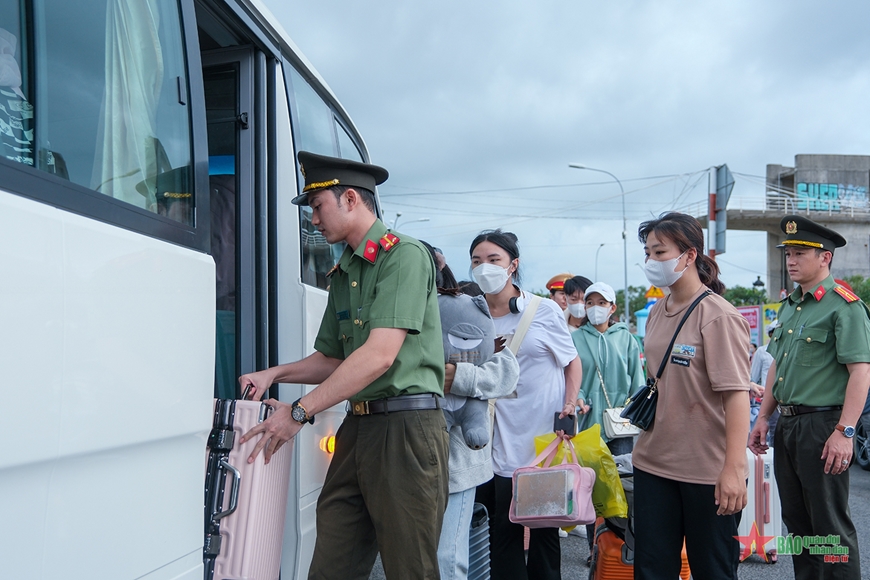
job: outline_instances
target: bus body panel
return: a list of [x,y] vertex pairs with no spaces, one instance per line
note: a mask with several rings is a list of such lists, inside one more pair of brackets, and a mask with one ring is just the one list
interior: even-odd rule
[[[3,572],[15,578],[136,578],[201,549],[203,454],[209,428],[214,351],[201,336],[214,334],[214,266],[211,257],[0,191],[0,256],[0,270],[9,274],[2,291],[0,357],[9,387],[5,391],[6,422],[13,441],[0,456],[0,510],[17,525],[0,527],[0,544],[9,549]],[[148,549],[135,548],[146,537]],[[173,525],[167,525],[166,514],[173,514]]]
[[[4,577],[27,579],[88,578],[163,580],[202,578],[204,463],[215,386],[215,265],[212,257],[178,237],[164,237],[166,227],[123,217],[126,206],[115,204],[116,211],[94,214],[78,187],[62,189],[54,175],[39,180],[38,193],[28,187],[4,191],[5,167],[0,165],[0,308],[0,366],[5,372],[6,423],[13,440],[0,455],[0,510],[13,525],[0,527]],[[304,283],[299,209],[289,202],[299,189],[295,156],[299,137],[295,136],[288,66],[302,75],[353,138],[361,156],[368,159],[364,143],[335,96],[259,0],[201,0],[214,8],[249,42],[258,60],[272,59],[274,109],[249,117],[261,136],[271,135],[273,141],[259,140],[257,152],[274,148],[274,169],[267,175],[277,194],[263,211],[275,214],[268,249],[275,261],[259,280],[239,280],[239,284],[269,284],[275,287],[274,311],[269,312],[274,363],[294,361],[311,354],[327,299],[327,291]],[[305,578],[314,549],[316,504],[331,456],[322,446],[337,430],[345,414],[344,403],[319,414],[297,437],[287,506],[282,578]],[[282,384],[277,388],[279,399],[287,403],[314,389],[314,385]],[[197,163],[201,163],[205,132],[202,120],[192,115]],[[193,111],[203,110],[201,82],[192,79],[190,98]],[[202,76],[202,66],[193,49],[187,64],[191,75]],[[44,190],[72,201],[56,208]],[[193,15],[193,0],[181,0],[186,19]],[[266,156],[256,156],[256,173],[263,177]]]

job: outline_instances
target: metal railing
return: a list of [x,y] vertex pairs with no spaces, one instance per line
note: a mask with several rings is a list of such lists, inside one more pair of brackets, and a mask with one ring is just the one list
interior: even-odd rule
[[[822,213],[830,215],[847,215],[851,217],[870,216],[870,202],[857,200],[819,200],[808,198],[798,198],[788,194],[768,190],[763,198],[730,196],[727,209],[731,211],[749,211],[765,213],[770,212],[778,214],[803,214],[812,215]],[[697,218],[709,216],[709,206],[707,201],[700,201],[688,205],[682,211]]]

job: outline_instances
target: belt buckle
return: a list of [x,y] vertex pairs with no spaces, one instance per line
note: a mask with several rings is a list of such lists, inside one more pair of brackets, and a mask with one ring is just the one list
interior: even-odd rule
[[370,415],[371,413],[368,401],[361,401],[352,403],[352,411],[353,415],[361,416],[364,415]]
[[794,405],[780,405],[780,411],[782,415],[787,416],[796,416],[795,410],[796,410]]

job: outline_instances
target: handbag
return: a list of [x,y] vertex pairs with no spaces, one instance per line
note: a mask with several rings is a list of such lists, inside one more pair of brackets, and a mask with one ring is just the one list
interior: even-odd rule
[[613,407],[608,396],[601,372],[596,364],[596,369],[604,396],[608,407],[604,409],[601,422],[606,436],[610,439],[625,437],[632,437],[638,435],[641,430],[639,427],[632,425],[630,421],[620,416],[625,407]]
[[677,336],[689,316],[699,302],[712,293],[708,288],[690,305],[678,326],[671,340],[655,377],[647,379],[647,383],[629,398],[620,416],[628,420],[634,425],[643,430],[647,430],[654,424],[658,394],[658,383],[663,373]]
[[566,448],[570,450],[572,462],[568,463],[568,453],[563,454],[562,464],[551,465],[563,440],[557,437],[527,466],[518,468],[513,474],[513,490],[509,511],[509,521],[531,528],[552,528],[594,523],[596,516],[592,500],[592,491],[596,477],[593,469],[579,465],[573,444],[569,441],[564,442]]

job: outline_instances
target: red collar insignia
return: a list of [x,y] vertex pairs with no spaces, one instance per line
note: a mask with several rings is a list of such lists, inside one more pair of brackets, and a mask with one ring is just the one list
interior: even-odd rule
[[844,287],[840,286],[835,286],[833,289],[835,293],[836,293],[850,303],[860,300],[858,296]]
[[400,241],[398,237],[388,232],[381,238],[379,242],[381,247],[386,251],[390,250]]
[[820,285],[814,292],[813,295],[817,301],[821,300],[824,296],[826,293],[826,291],[824,287]]
[[363,258],[370,262],[372,264],[374,264],[376,260],[378,249],[378,244],[373,241],[374,240],[367,240],[363,254]]

